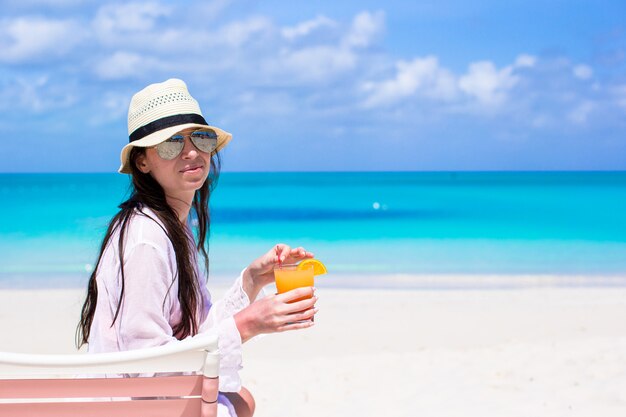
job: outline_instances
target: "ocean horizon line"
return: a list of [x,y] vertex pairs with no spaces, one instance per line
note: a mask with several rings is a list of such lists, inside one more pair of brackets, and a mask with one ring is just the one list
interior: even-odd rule
[[[391,173],[439,173],[443,174],[448,173],[484,173],[488,174],[501,173],[535,173],[539,174],[562,173],[626,173],[626,168],[622,169],[474,169],[463,169],[455,170],[449,169],[409,170],[301,170],[297,171],[289,170],[265,170],[261,171],[251,170],[231,170],[224,168],[221,173],[245,174],[254,173],[281,174],[297,174],[301,173],[305,174],[310,173],[344,174]],[[18,175],[59,174],[119,174],[116,170],[106,171],[0,171],[0,175],[9,175],[14,174]]]

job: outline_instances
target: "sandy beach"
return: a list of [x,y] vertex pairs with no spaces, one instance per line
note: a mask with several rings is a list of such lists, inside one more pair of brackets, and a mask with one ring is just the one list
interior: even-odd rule
[[[245,344],[243,381],[257,399],[257,417],[288,416],[625,416],[626,410],[626,288],[555,288],[455,290],[357,290],[322,288],[318,290],[320,311],[314,328],[305,331],[264,336]],[[73,337],[84,290],[0,290],[1,351],[68,353],[74,352]],[[217,298],[224,288],[217,288],[212,291]]]

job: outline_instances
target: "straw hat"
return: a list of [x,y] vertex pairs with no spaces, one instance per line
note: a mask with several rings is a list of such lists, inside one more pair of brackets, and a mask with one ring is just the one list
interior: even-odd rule
[[202,115],[198,102],[190,94],[184,81],[177,79],[170,79],[164,82],[152,84],[137,93],[132,97],[128,114],[128,126],[129,142],[121,151],[121,165],[118,172],[127,174],[131,173],[129,162],[129,156],[132,147],[150,147],[159,144],[178,132],[188,128],[209,128],[216,132],[218,139],[216,151],[221,150],[232,138],[231,134],[208,124]]

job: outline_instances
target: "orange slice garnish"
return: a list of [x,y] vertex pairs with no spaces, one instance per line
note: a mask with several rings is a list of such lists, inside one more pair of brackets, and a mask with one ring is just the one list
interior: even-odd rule
[[298,270],[305,270],[313,267],[314,275],[322,275],[327,273],[327,270],[324,264],[320,261],[316,259],[306,259],[298,264],[297,267]]

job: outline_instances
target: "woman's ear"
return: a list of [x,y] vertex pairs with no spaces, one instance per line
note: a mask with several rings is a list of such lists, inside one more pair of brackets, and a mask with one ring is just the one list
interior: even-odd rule
[[145,154],[138,154],[135,160],[135,164],[138,169],[143,173],[146,174],[150,172],[150,170]]

